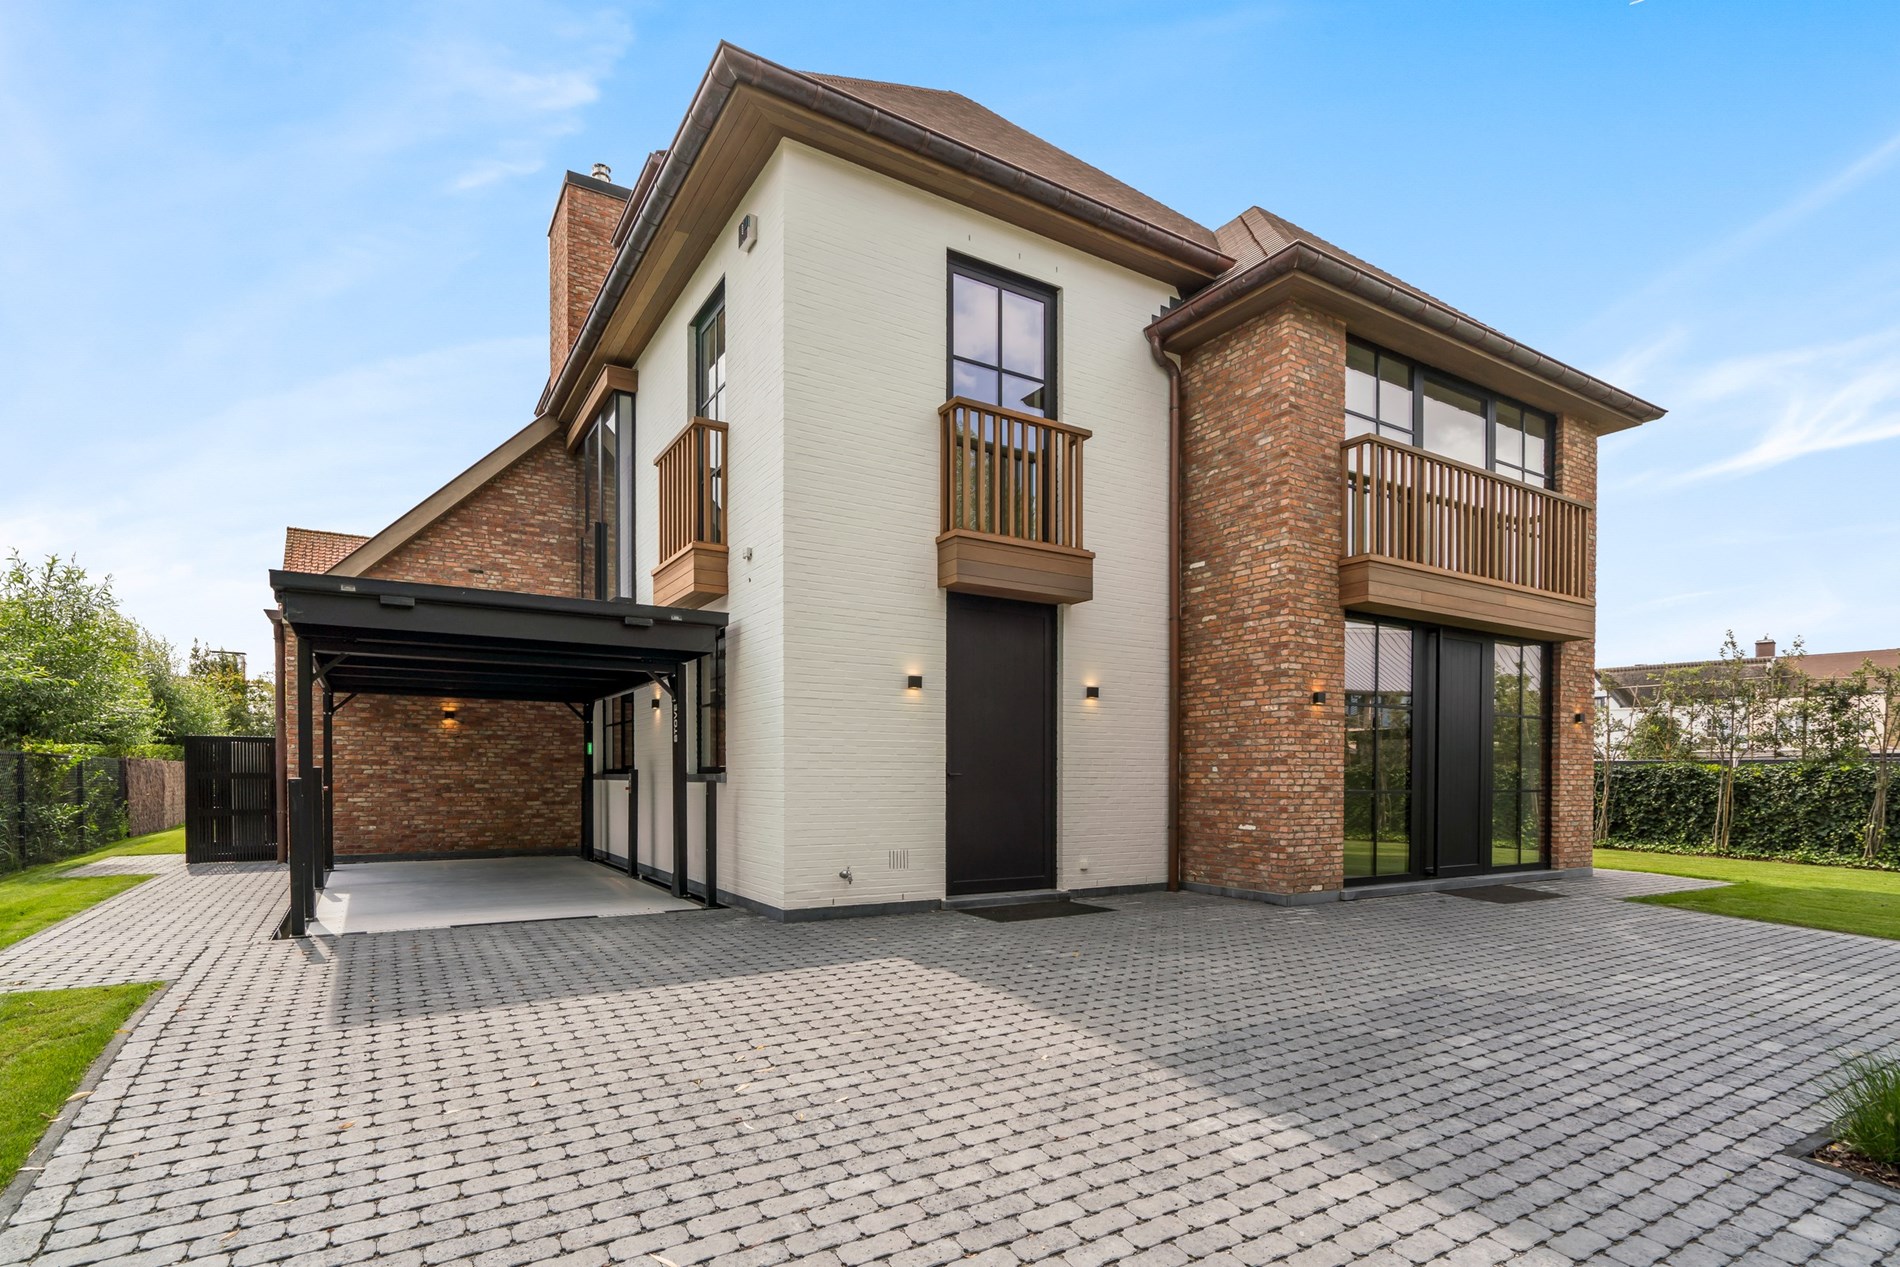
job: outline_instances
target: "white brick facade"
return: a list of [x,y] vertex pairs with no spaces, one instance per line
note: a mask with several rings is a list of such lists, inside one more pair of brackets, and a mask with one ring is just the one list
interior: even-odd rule
[[[728,781],[720,790],[720,888],[781,910],[936,899],[944,896],[945,598],[936,578],[939,460],[936,412],[946,393],[947,255],[955,251],[1058,289],[1058,394],[1063,420],[1087,428],[1086,545],[1096,553],[1094,600],[1061,610],[1057,675],[1059,884],[1074,888],[1162,883],[1166,873],[1167,383],[1140,331],[1174,293],[1162,284],[801,145],[785,142],[735,215],[757,215],[763,233],[754,251],[739,253],[730,226],[641,356],[636,453],[637,598],[651,601],[654,456],[689,417],[689,322],[723,277],[727,300],[731,485]],[[670,798],[664,721],[642,706],[642,859],[670,866]],[[688,788],[696,879],[703,787]],[[624,787],[601,798],[608,822],[625,822]],[[923,692],[903,689],[909,673],[925,676]],[[1101,700],[1084,701],[1084,684],[1100,685]]]

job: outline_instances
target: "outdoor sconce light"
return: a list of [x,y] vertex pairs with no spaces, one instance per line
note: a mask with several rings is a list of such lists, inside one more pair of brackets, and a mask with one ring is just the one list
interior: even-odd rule
[[1585,721],[1586,714],[1582,711],[1578,711],[1573,714],[1573,724],[1582,725]]
[[1085,686],[1085,698],[1089,700],[1100,700],[1100,686],[1091,684]]
[[652,711],[659,712],[661,708],[661,701],[659,695],[656,693],[651,702]]
[[457,722],[457,706],[453,704],[445,704],[442,709],[442,718],[444,726],[453,727]]
[[906,690],[921,690],[924,684],[924,680],[922,674],[912,674],[907,676],[906,681]]
[[1327,701],[1327,692],[1324,690],[1314,690],[1311,695],[1311,703],[1316,706],[1324,705]]

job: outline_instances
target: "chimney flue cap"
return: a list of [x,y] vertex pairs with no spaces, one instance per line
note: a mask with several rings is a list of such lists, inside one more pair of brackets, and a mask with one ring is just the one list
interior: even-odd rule
[[1773,659],[1776,655],[1776,641],[1769,638],[1763,638],[1756,641],[1755,648],[1755,654],[1756,658]]
[[608,164],[596,162],[592,167],[591,176],[595,179],[611,183],[612,176],[611,169]]

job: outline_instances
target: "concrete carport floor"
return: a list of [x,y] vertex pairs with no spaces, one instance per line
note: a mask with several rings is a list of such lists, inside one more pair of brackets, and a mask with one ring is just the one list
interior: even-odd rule
[[317,902],[312,934],[372,933],[510,922],[651,914],[701,909],[698,903],[675,897],[648,883],[579,857],[559,856],[426,861],[345,863],[331,872]]

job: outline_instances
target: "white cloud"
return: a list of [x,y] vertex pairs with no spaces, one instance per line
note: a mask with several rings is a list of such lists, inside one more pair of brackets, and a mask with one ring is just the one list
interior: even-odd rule
[[480,161],[463,171],[450,182],[450,189],[458,193],[481,188],[516,176],[532,174],[542,169],[544,161],[538,158],[512,161],[497,158]]
[[1900,328],[1829,345],[1776,351],[1725,360],[1694,373],[1680,384],[1685,411],[1756,437],[1740,451],[1688,471],[1681,478],[1686,481],[1758,471],[1816,453],[1900,439]]

